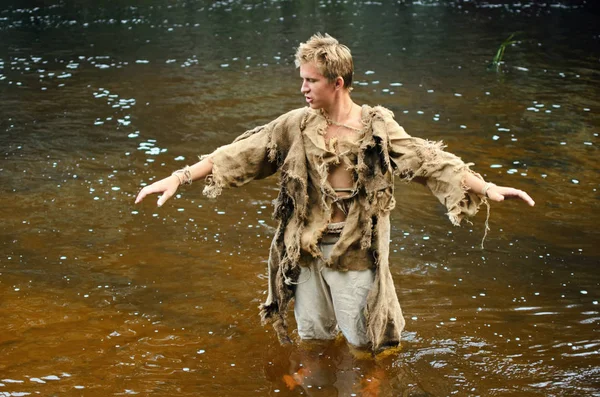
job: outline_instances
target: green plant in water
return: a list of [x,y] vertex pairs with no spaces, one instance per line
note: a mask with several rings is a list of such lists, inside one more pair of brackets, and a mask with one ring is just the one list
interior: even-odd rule
[[506,47],[515,43],[516,43],[516,41],[511,39],[516,35],[516,33],[512,33],[508,38],[503,41],[498,49],[494,58],[491,65],[496,71],[499,71],[500,65],[502,61]]

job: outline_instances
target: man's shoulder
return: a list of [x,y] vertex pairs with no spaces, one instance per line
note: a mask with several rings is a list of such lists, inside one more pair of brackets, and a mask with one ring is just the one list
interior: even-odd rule
[[394,112],[389,109],[381,105],[377,105],[372,107],[368,105],[363,105],[363,116],[370,118],[374,118],[379,117],[385,119],[394,119],[395,117]]

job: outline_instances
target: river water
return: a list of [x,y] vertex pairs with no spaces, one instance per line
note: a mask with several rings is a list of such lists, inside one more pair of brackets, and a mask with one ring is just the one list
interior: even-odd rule
[[[599,218],[600,34],[596,10],[576,2],[521,3],[473,2],[249,1],[4,1],[0,1],[0,185],[2,196],[0,240],[0,396],[28,395],[287,396],[305,395],[334,396],[600,396]],[[228,191],[216,201],[203,198],[199,181],[158,210],[152,198],[133,206],[138,189],[226,143],[245,130],[304,104],[293,56],[296,45],[318,31],[331,33],[352,48],[356,66],[354,98],[357,103],[381,104],[393,110],[399,123],[411,134],[444,142],[490,181],[527,190],[538,203],[533,209],[515,200],[492,205],[489,236],[482,251],[485,211],[460,228],[452,227],[437,201],[421,186],[398,184],[392,221],[391,268],[407,322],[401,350],[377,361],[353,356],[343,342],[318,348],[280,347],[270,327],[261,327],[257,307],[265,298],[267,250],[274,231],[271,202],[277,195],[276,177]],[[501,42],[516,31],[515,43],[507,47],[500,70],[488,67]],[[312,371],[303,384],[290,390],[283,378],[307,367]]]

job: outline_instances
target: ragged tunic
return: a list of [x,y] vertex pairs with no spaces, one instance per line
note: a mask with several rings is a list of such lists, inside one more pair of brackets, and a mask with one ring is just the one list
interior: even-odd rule
[[279,223],[270,248],[268,264],[269,283],[267,300],[259,307],[263,323],[272,323],[281,343],[289,342],[286,316],[288,307],[293,297],[301,266],[307,266],[316,258],[323,258],[318,243],[329,222],[338,196],[327,180],[331,165],[346,164],[354,179],[345,225],[326,265],[338,271],[375,269],[375,280],[367,298],[365,313],[370,347],[375,351],[398,344],[405,323],[389,267],[390,212],[394,207],[394,175],[405,181],[416,180],[425,184],[446,208],[449,219],[456,226],[466,216],[474,216],[485,199],[465,187],[465,179],[468,173],[478,176],[460,158],[443,150],[442,143],[411,137],[395,121],[392,112],[380,106],[371,107],[364,105],[362,109],[362,129],[355,140],[340,142],[325,141],[324,134],[329,124],[321,112],[307,107],[290,111],[270,123],[245,132],[232,143],[219,148],[209,155],[213,163],[212,174],[208,176],[204,194],[210,197],[217,197],[224,187],[235,187],[280,171],[280,191],[275,203],[274,217]]

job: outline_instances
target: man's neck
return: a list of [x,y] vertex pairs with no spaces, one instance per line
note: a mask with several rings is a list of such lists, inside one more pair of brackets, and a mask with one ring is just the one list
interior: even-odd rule
[[351,98],[349,92],[340,93],[339,99],[336,99],[332,105],[328,108],[323,109],[327,114],[331,120],[342,123],[343,122],[347,122],[350,115],[354,106],[354,103]]

